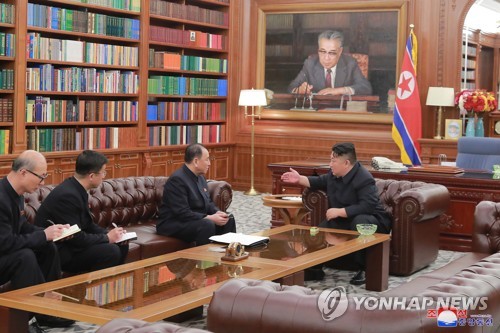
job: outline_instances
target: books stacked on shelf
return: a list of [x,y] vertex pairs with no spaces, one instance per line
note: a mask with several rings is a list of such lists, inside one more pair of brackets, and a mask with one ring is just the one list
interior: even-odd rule
[[84,128],[80,129],[72,128],[27,128],[28,138],[28,149],[34,149],[43,152],[89,149],[129,148],[137,146],[136,132],[135,128],[129,128],[106,127],[102,128]]
[[132,128],[104,127],[105,128],[82,128],[82,149],[91,149],[128,148],[137,146],[136,134],[136,130]]
[[33,32],[27,34],[27,58],[34,59],[62,61],[110,65],[121,66],[138,66],[138,48],[126,46],[94,43],[89,42],[42,37],[40,33]]
[[0,32],[0,56],[10,57],[14,57],[15,55],[15,35],[10,33]]
[[177,145],[181,145],[195,143],[219,143],[225,141],[225,125],[215,124],[211,125],[182,125],[160,126],[149,126],[149,145],[152,146]]
[[140,21],[137,19],[118,17],[96,13],[70,9],[54,7],[30,3],[28,3],[28,26],[47,28],[58,30],[87,33],[139,40]]
[[50,64],[44,64],[26,69],[26,86],[27,90],[36,91],[49,91],[72,92],[106,93],[115,94],[136,94],[138,91],[138,77],[137,73],[131,71],[105,70],[93,68],[70,67],[60,68],[56,68]]
[[3,23],[14,24],[15,20],[15,9],[14,5],[10,4],[1,3],[0,6],[0,23]]
[[182,55],[178,53],[162,52],[157,52],[153,49],[150,49],[149,58],[149,68],[159,68],[179,70],[185,70],[203,72],[227,73],[227,59],[209,58],[196,56]]
[[39,96],[34,97],[28,97],[26,105],[26,122],[62,122],[105,121],[137,121],[137,101],[106,101],[82,100],[75,102],[72,100],[54,100],[49,97]]
[[139,12],[140,10],[140,0],[71,0],[73,1],[86,4],[90,4],[113,8],[117,9],[134,11]]
[[147,121],[161,120],[226,120],[226,102],[189,102],[171,101],[169,102],[159,102],[156,104],[148,103]]
[[93,286],[87,287],[85,297],[86,300],[95,301],[100,306],[101,306],[119,301],[132,297],[134,288],[134,282],[133,273],[127,273],[122,276],[109,278],[101,283],[100,281],[92,281]]
[[148,80],[148,93],[151,94],[176,95],[207,96],[227,96],[227,79],[221,79],[198,78],[190,77],[166,76],[151,76]]
[[0,72],[0,90],[10,90],[14,89],[14,70],[12,69],[1,69]]
[[10,130],[6,129],[0,129],[0,155],[9,154],[10,136]]
[[227,27],[229,23],[227,12],[218,11],[191,5],[180,4],[173,2],[169,2],[161,0],[151,0],[150,5],[150,14],[154,14],[162,16],[205,23],[224,26]]
[[0,98],[0,122],[12,122],[13,120],[13,99],[11,98]]
[[222,50],[226,50],[227,37],[219,34],[214,34],[191,30],[182,30],[157,26],[150,26],[150,41],[154,42],[167,43],[179,45],[190,46]]

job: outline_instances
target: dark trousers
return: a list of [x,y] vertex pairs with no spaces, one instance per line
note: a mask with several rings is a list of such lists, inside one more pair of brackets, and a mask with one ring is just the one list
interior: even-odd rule
[[101,243],[99,244],[94,244],[83,250],[76,250],[64,244],[59,247],[59,251],[61,259],[61,266],[64,271],[74,273],[83,273],[116,266],[124,263],[128,252],[128,244],[124,245],[120,245],[112,243]]
[[44,246],[34,249],[25,248],[12,253],[0,256],[0,284],[10,281],[14,289],[18,289],[50,281],[57,280],[61,274],[61,269],[57,246],[52,242],[47,242]]
[[[320,223],[318,227],[340,229],[357,231],[356,224],[376,224],[378,227],[376,232],[381,233],[389,233],[391,230],[387,230],[386,226],[378,221],[376,217],[371,215],[358,215],[350,219],[344,218],[340,219],[336,219],[327,221],[326,220]],[[366,250],[364,249],[345,256],[353,260],[356,265],[357,269],[364,270],[366,266]]]
[[236,232],[236,226],[234,218],[230,218],[227,223],[223,226],[217,226],[212,220],[206,219],[196,220],[184,223],[182,227],[171,236],[182,240],[189,243],[196,242],[197,246],[206,244],[211,243],[209,239],[211,236],[224,234],[230,232]]

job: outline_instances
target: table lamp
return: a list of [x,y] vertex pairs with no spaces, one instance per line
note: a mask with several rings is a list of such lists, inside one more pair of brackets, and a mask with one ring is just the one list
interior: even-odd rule
[[[245,89],[240,91],[239,101],[238,106],[244,106],[244,113],[245,117],[251,117],[251,184],[250,189],[243,194],[250,195],[258,195],[259,193],[254,188],[254,137],[255,117],[259,117],[260,120],[261,111],[260,107],[267,105],[266,93],[265,90],[255,89]],[[247,107],[251,106],[251,111],[250,115],[247,111]],[[256,113],[255,107],[258,107]]]
[[454,100],[455,94],[453,88],[443,87],[429,87],[427,96],[426,105],[431,106],[438,106],[437,126],[436,131],[436,135],[433,139],[444,139],[441,135],[441,131],[442,117],[443,107],[454,106]]

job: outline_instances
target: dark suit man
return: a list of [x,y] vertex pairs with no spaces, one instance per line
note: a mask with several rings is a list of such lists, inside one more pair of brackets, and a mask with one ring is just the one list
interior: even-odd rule
[[191,144],[186,149],[184,158],[185,164],[171,175],[167,181],[164,188],[162,203],[160,207],[157,229],[158,234],[175,237],[188,242],[194,242],[198,245],[208,244],[210,236],[236,231],[234,218],[219,209],[210,198],[207,182],[204,176],[210,165],[209,152],[202,144]]
[[128,243],[117,243],[125,231],[121,228],[115,228],[108,231],[94,223],[89,209],[88,196],[88,190],[99,187],[106,174],[105,168],[108,161],[103,154],[89,150],[85,150],[77,157],[74,177],[67,178],[52,191],[42,203],[37,213],[35,223],[40,226],[44,226],[50,224],[49,220],[58,223],[78,224],[81,232],[76,233],[71,239],[57,243],[61,259],[61,266],[64,271],[76,273],[87,272],[114,266],[124,263],[128,250]]
[[287,90],[291,93],[298,93],[303,94],[313,92],[322,95],[339,95],[346,94],[369,95],[373,92],[370,82],[363,75],[355,59],[348,55],[342,54],[343,48],[343,34],[337,31],[325,31],[318,36],[318,54],[310,57],[305,60],[303,67],[295,79],[289,85]]
[[[281,179],[285,182],[293,183],[316,190],[325,190],[328,198],[328,208],[325,221],[321,222],[319,226],[329,228],[353,230],[357,230],[356,225],[368,223],[377,225],[377,233],[389,233],[391,229],[391,217],[384,209],[379,199],[378,191],[373,176],[357,160],[355,149],[353,143],[337,143],[332,148],[330,165],[331,171],[326,175],[305,177],[301,175],[296,171],[292,169],[282,175]],[[359,270],[351,280],[351,284],[358,285],[365,283],[364,269],[365,265],[365,251],[357,251],[354,258],[358,266]]]
[[[52,240],[60,236],[65,228],[70,225],[51,225],[44,229],[30,224],[24,216],[24,193],[32,193],[42,184],[47,176],[47,164],[43,155],[33,150],[29,150],[22,153],[14,161],[10,173],[0,181],[0,285],[10,281],[13,288],[18,289],[58,279],[61,273],[58,251]],[[43,332],[38,323],[45,326],[64,327],[71,325],[75,321],[41,315],[37,315],[37,320],[30,325],[29,332]]]

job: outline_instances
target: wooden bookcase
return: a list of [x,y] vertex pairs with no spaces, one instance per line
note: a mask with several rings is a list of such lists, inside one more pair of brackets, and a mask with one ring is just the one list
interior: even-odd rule
[[[229,52],[229,0],[136,0],[120,2],[125,5],[131,3],[129,8],[114,8],[105,4],[113,2],[105,0],[82,1],[76,0],[10,0],[3,3],[14,5],[14,22],[0,22],[0,37],[7,33],[16,37],[14,44],[15,57],[0,55],[0,70],[13,70],[16,89],[0,89],[0,111],[6,99],[12,101],[13,116],[11,121],[0,120],[0,130],[8,131],[8,149],[0,159],[1,174],[6,174],[13,158],[26,149],[35,149],[45,153],[48,160],[50,177],[46,183],[57,183],[73,173],[74,159],[82,149],[95,149],[104,152],[110,160],[108,167],[108,177],[144,175],[167,175],[182,163],[173,163],[169,156],[178,155],[190,142],[203,142],[214,152],[213,161],[222,160],[219,171],[213,169],[213,174],[227,174],[229,151],[226,140],[228,58]],[[160,68],[149,59],[155,53],[177,54],[200,67]],[[148,92],[148,85],[156,77],[169,77],[174,81],[188,83],[183,92],[173,91],[169,85],[162,93]],[[155,27],[174,30],[188,36],[187,43],[176,39],[166,43],[152,39]],[[164,118],[152,120],[148,116],[148,106],[159,106],[177,107],[177,112],[167,111]],[[169,140],[165,133],[172,128],[177,128],[175,140]],[[169,12],[153,10],[157,7],[175,9]],[[195,42],[207,39],[207,43],[204,47]],[[204,91],[206,85],[213,89],[208,92]],[[221,69],[213,70],[216,63]]]
[[13,126],[13,119],[14,81],[15,37],[15,1],[4,1],[0,6],[0,155],[8,154],[10,150],[10,138]]

